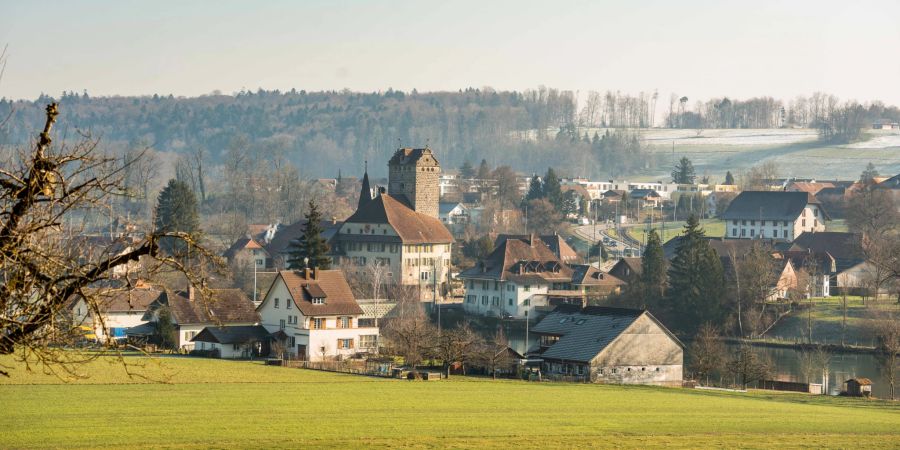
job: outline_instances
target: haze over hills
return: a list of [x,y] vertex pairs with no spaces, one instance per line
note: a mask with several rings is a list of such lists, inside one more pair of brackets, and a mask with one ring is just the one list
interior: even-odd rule
[[[900,139],[897,130],[871,130],[872,121],[900,121],[900,110],[878,103],[859,105],[822,94],[782,101],[766,97],[745,100],[713,99],[692,105],[684,98],[661,99],[646,92],[635,95],[589,93],[580,103],[573,92],[542,88],[522,92],[469,89],[452,92],[407,92],[388,90],[381,93],[281,91],[263,91],[184,98],[171,96],[91,97],[87,94],[65,93],[60,97],[63,132],[86,131],[101,139],[101,146],[116,154],[141,145],[175,156],[202,146],[213,165],[219,164],[228,147],[241,146],[260,155],[276,153],[295,163],[305,177],[315,178],[362,170],[363,160],[382,161],[398,146],[429,146],[437,150],[445,168],[452,169],[467,161],[477,164],[482,158],[492,165],[509,165],[520,172],[542,172],[550,165],[571,176],[654,178],[666,177],[675,158],[689,156],[699,171],[720,178],[727,169],[737,172],[764,161],[775,161],[782,169],[782,176],[854,178],[870,160],[886,173],[900,172]],[[42,120],[42,106],[53,99],[43,96],[34,101],[0,101],[0,116],[10,116],[0,131],[0,142],[9,148],[29,143]],[[821,139],[821,126],[841,120],[841,111],[851,108],[858,110],[853,120],[864,132],[850,139]],[[373,165],[373,176],[384,176],[387,168]]]

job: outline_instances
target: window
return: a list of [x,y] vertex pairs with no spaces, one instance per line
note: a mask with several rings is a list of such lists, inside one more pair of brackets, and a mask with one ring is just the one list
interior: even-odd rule
[[240,345],[238,344],[233,344],[233,351],[239,351],[240,349]]
[[784,229],[786,230],[783,230],[783,237],[786,238],[788,237],[788,230]]
[[751,226],[755,226],[755,220],[751,220],[750,223]]
[[312,320],[312,329],[325,329],[326,327],[326,319],[322,318],[315,318],[313,319]]
[[351,318],[349,317],[340,317],[338,323],[338,328],[351,328]]
[[373,348],[377,347],[377,335],[361,335],[359,338],[359,348]]
[[750,236],[753,237],[755,236],[755,229],[750,229]]
[[290,348],[294,348],[296,344],[296,340],[295,336],[290,336],[288,339],[288,345]]
[[340,349],[352,349],[353,347],[353,339],[351,338],[349,339],[338,339],[337,342],[337,348]]
[[430,272],[421,272],[420,275],[420,279],[424,281],[425,281],[429,280],[430,276]]
[[514,286],[511,284],[507,283],[506,286],[506,290],[511,292],[512,291],[514,290]]
[[196,336],[196,332],[194,331],[187,331],[184,333],[185,339],[186,341],[190,341],[192,339]]
[[737,235],[737,230],[738,232],[737,228],[733,228],[732,231],[732,237],[736,237]]
[[526,292],[530,292],[531,286],[529,285],[524,285],[523,290]]
[[484,290],[488,290],[489,288],[489,281],[487,280],[482,280],[482,289]]
[[802,223],[801,226],[804,227],[806,226],[806,220],[804,219],[802,219]]
[[746,235],[746,229],[743,229],[742,227],[741,232],[741,237],[745,237]]
[[274,301],[274,308],[279,308],[280,306],[280,300],[279,298],[275,298]]
[[527,299],[523,301],[523,305],[526,306],[530,306],[530,299]]
[[494,281],[494,291],[499,290],[499,285],[500,285],[499,281]]
[[766,221],[764,220],[762,220],[760,224],[761,226],[765,226],[766,225]]
[[508,306],[513,306],[514,304],[514,300],[511,298],[509,298],[508,301]]
[[468,295],[467,298],[466,302],[468,303],[472,303],[472,304],[476,302],[476,296],[474,295]]
[[282,319],[280,321],[280,328],[281,330],[285,329],[286,326],[285,321],[286,320]]
[[500,302],[500,298],[496,296],[495,296],[493,297],[492,298],[492,303],[491,301],[492,306],[499,306]]
[[286,299],[285,305],[286,309],[292,309],[292,305],[293,303],[290,299]]
[[482,297],[482,305],[487,305],[488,303],[488,296],[484,295]]
[[783,221],[783,226],[788,226],[788,221]]
[[741,225],[747,225],[747,221],[746,220],[742,220],[741,223]]
[[738,225],[738,220],[733,220],[733,225]]

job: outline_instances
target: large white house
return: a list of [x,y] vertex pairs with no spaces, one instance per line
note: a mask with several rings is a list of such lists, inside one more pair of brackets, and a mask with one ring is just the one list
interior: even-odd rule
[[82,297],[78,297],[69,305],[75,326],[87,326],[92,328],[97,339],[103,342],[113,339],[125,338],[127,329],[147,323],[144,317],[150,305],[166,295],[165,291],[140,282],[136,288],[123,290],[115,289],[95,291],[99,311],[99,315],[90,309]]
[[399,149],[391,160],[389,184],[393,190],[372,198],[367,172],[363,178],[362,187],[356,212],[344,222],[329,242],[336,262],[346,262],[359,267],[374,264],[386,267],[386,278],[390,284],[418,287],[421,300],[432,300],[436,291],[440,297],[445,291],[450,272],[452,235],[439,218],[437,178],[441,169],[430,149]]
[[527,312],[536,307],[547,307],[552,294],[566,290],[571,285],[573,272],[550,248],[545,242],[538,237],[533,235],[523,239],[512,237],[500,241],[493,252],[476,266],[457,275],[464,282],[466,290],[464,308],[467,313],[490,316],[524,318]]
[[815,197],[805,192],[767,191],[744,191],[733,200],[723,215],[726,225],[726,239],[776,239],[791,241],[804,232],[825,232],[825,221],[830,219]]
[[264,327],[284,344],[285,352],[295,358],[313,361],[350,357],[358,353],[374,352],[377,348],[378,338],[378,327],[359,327],[359,318],[364,313],[357,303],[349,285],[340,270],[308,270],[301,271],[279,271],[258,309]]

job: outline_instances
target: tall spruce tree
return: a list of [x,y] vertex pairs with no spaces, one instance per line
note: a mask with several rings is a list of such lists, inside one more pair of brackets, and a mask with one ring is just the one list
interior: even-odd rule
[[657,305],[663,296],[666,280],[666,263],[662,246],[661,239],[655,229],[651,229],[647,237],[647,241],[642,258],[642,266],[641,281],[645,290],[645,299],[648,305]]
[[696,173],[691,161],[686,157],[682,157],[678,164],[677,163],[672,172],[672,179],[674,183],[685,184],[693,184],[696,179]]
[[459,170],[459,174],[461,178],[466,179],[470,179],[474,178],[475,174],[475,170],[472,164],[467,159],[462,165]]
[[563,196],[562,196],[560,180],[552,167],[549,167],[543,181],[543,193],[545,198],[559,211],[563,211]]
[[544,198],[544,192],[543,185],[542,181],[539,176],[535,174],[531,179],[529,185],[529,189],[525,201],[529,201]]
[[477,178],[481,180],[486,180],[491,178],[491,170],[486,160],[482,158],[477,174]]
[[[200,230],[197,199],[193,192],[185,182],[171,179],[158,196],[154,224],[157,232],[179,232],[197,236]],[[183,240],[174,238],[163,238],[160,243],[163,249],[170,252],[181,252],[187,247]]]
[[691,215],[688,219],[674,256],[668,271],[669,286],[666,298],[666,307],[677,328],[692,335],[703,323],[718,323],[724,318],[725,310],[722,305],[725,284],[722,265],[718,255],[705,238],[705,232],[700,226],[696,216]]
[[727,185],[734,185],[735,183],[734,177],[730,171],[726,172],[725,180],[724,184]]
[[326,241],[322,234],[323,230],[321,224],[322,216],[315,201],[311,200],[309,204],[309,211],[305,216],[306,220],[301,237],[291,242],[288,252],[288,268],[293,269],[303,269],[307,268],[330,269],[331,265],[331,258],[328,254],[329,249]]

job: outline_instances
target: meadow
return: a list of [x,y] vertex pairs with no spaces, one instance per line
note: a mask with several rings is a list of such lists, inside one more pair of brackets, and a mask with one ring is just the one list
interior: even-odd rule
[[145,378],[129,378],[117,360],[103,357],[81,368],[87,378],[65,383],[47,373],[27,373],[7,356],[0,363],[12,367],[11,378],[1,379],[0,448],[145,448],[150,447],[217,448],[364,448],[409,447],[501,448],[644,447],[650,446],[691,447],[896,447],[900,439],[900,407],[897,403],[793,394],[716,392],[652,387],[543,383],[460,377],[438,382],[411,382],[266,366],[259,363],[180,358],[125,357]]
[[[675,222],[665,222],[666,229],[662,230],[662,224],[658,222],[653,224],[663,243],[668,241],[673,238],[682,234],[685,224],[684,220]],[[725,230],[725,225],[723,221],[718,219],[705,219],[701,221],[701,226],[704,230],[707,236],[714,237],[720,237],[724,236]],[[646,224],[626,228],[626,232],[633,238],[645,244],[648,230]]]

